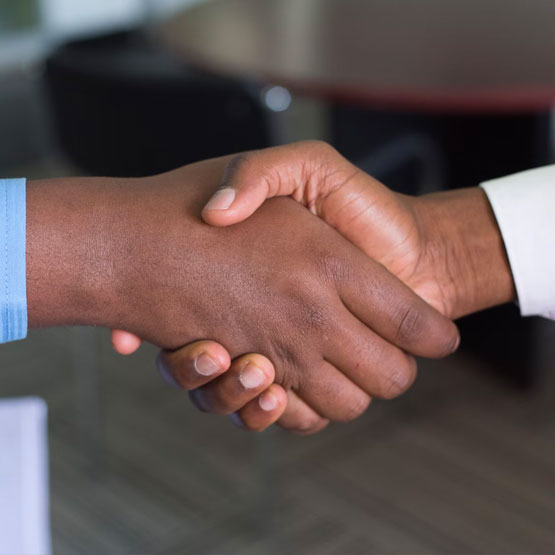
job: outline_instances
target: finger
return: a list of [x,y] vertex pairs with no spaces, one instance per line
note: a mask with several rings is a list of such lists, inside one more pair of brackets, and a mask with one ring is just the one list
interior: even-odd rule
[[318,432],[322,430],[329,424],[329,420],[322,417],[293,391],[290,389],[287,393],[287,407],[283,414],[277,421],[277,425],[286,430],[301,435],[310,435]]
[[361,322],[349,314],[340,324],[340,330],[333,339],[328,342],[324,354],[325,358],[354,383],[370,396],[385,399],[391,399],[405,392],[412,384],[416,378],[417,370],[416,360],[369,329]]
[[236,155],[225,169],[221,186],[203,209],[202,216],[207,223],[217,226],[230,225],[244,220],[254,213],[266,199],[278,196],[292,196],[298,201],[306,205],[316,204],[318,199],[326,195],[329,181],[318,176],[331,166],[336,170],[340,167],[349,166],[348,162],[331,147],[320,141],[306,141],[292,144]]
[[165,350],[160,352],[156,361],[158,370],[165,380],[184,389],[188,390],[200,387],[213,380],[228,370],[230,366],[230,357],[226,349],[218,343],[206,340],[201,340],[188,345],[174,351]]
[[111,335],[112,345],[115,351],[123,355],[128,355],[134,353],[141,346],[141,339],[132,333],[121,330],[112,330]]
[[354,383],[343,373],[327,361],[322,360],[318,367],[309,372],[302,372],[302,380],[295,391],[308,405],[322,417],[333,421],[348,422],[362,415],[368,407],[371,401],[370,396]]
[[379,264],[356,249],[352,251],[355,262],[346,272],[343,264],[339,279],[340,296],[347,309],[367,326],[375,331],[385,339],[412,354],[432,358],[441,358],[454,352],[457,348],[460,340],[458,330],[454,323],[425,302],[403,283]]
[[232,414],[233,420],[239,426],[247,430],[260,432],[272,425],[281,417],[287,406],[287,394],[283,388],[276,384],[272,384],[256,398],[249,402],[235,413]]
[[224,375],[210,383],[191,392],[191,399],[201,411],[219,414],[229,414],[238,410],[255,398],[272,384],[275,376],[274,366],[267,358],[259,354],[247,354],[233,361],[230,368]]

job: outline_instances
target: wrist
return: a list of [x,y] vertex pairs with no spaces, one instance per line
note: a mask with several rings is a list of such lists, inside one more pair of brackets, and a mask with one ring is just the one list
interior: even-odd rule
[[516,296],[514,283],[501,234],[488,200],[483,190],[476,188],[470,188],[425,195],[415,200],[413,207],[415,215],[422,233],[425,264],[430,264],[445,298],[446,311],[450,317],[456,318],[494,306],[515,300]]
[[115,302],[117,271],[114,263],[117,217],[117,180],[98,178],[77,178],[33,181],[27,184],[27,242],[26,246],[28,311],[29,327],[38,327],[68,325],[108,325]]

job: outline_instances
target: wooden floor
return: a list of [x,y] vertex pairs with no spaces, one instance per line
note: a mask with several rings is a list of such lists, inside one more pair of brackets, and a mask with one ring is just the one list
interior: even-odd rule
[[555,554],[555,396],[546,390],[524,394],[482,375],[479,363],[459,355],[447,361],[421,363],[418,382],[410,393],[395,402],[374,404],[365,417],[352,424],[334,426],[313,438],[298,438],[276,430],[255,437],[237,429],[227,420],[196,413],[183,393],[166,387],[153,367],[154,349],[147,347],[128,359],[112,354],[105,330],[55,330],[33,332],[29,340],[0,347],[0,391],[2,396],[37,394],[47,399],[50,413],[51,509],[54,552],[61,555],[136,554],[213,554],[230,555],[291,554],[314,555],[397,554]]

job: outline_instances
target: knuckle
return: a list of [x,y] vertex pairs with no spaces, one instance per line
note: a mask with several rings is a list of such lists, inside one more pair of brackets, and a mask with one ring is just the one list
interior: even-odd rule
[[301,145],[308,150],[314,151],[316,153],[321,156],[326,156],[333,155],[337,154],[337,150],[331,145],[329,143],[322,140],[305,140],[307,141],[302,141]]
[[296,416],[294,420],[285,420],[281,417],[277,422],[277,426],[295,434],[304,435],[309,435],[317,432],[326,426],[327,422],[322,417],[315,413],[307,413]]
[[316,414],[302,415],[294,425],[289,428],[293,432],[298,434],[307,435],[313,433],[319,430],[322,423],[322,418]]
[[230,171],[238,171],[239,169],[243,169],[253,163],[254,156],[254,152],[243,152],[234,156],[229,162],[227,168]]
[[417,308],[410,304],[408,307],[404,307],[400,314],[397,326],[396,334],[395,338],[398,345],[415,344],[422,337],[425,327],[425,323],[423,315]]
[[439,344],[436,354],[437,358],[443,358],[448,356],[456,352],[460,344],[460,335],[456,327],[453,326],[452,330],[447,333],[443,334],[442,339]]
[[351,270],[343,258],[337,256],[337,254],[327,251],[318,253],[318,263],[321,274],[328,283],[336,284],[340,282],[348,281],[351,275]]
[[296,350],[292,344],[281,343],[274,346],[273,351],[273,359],[276,363],[275,370],[274,382],[280,384],[283,388],[287,389],[299,387],[302,376],[302,371],[296,362],[298,358]]
[[382,387],[380,396],[382,399],[391,400],[401,395],[405,390],[401,384],[394,378],[392,377],[384,383]]
[[350,399],[343,416],[337,420],[341,422],[350,422],[359,418],[365,413],[369,406],[371,402],[370,396],[363,394],[357,396]]
[[247,152],[243,152],[232,157],[228,163],[224,170],[224,176],[221,188],[229,186],[236,180],[238,174],[247,172],[248,173],[255,162],[256,158],[256,152],[252,151]]
[[417,373],[415,360],[411,357],[409,357],[404,365],[397,365],[394,369],[387,373],[386,377],[383,382],[380,393],[381,398],[389,400],[393,399],[405,393],[411,386],[414,382]]
[[322,305],[312,305],[310,304],[305,307],[301,316],[303,325],[303,329],[318,332],[322,331],[328,326],[329,316],[327,308]]
[[370,396],[363,394],[358,396],[359,397],[353,400],[350,409],[348,417],[349,421],[354,420],[362,416],[367,410],[371,402]]
[[[288,315],[288,321],[296,323],[297,330],[304,336],[308,333],[315,333],[319,334],[324,330],[329,328],[336,318],[333,308],[333,299],[328,289],[321,287],[321,284],[305,277],[296,280],[294,291],[294,307]],[[305,353],[302,359],[306,358],[306,352],[300,340],[295,349],[295,358],[298,362],[300,354]]]

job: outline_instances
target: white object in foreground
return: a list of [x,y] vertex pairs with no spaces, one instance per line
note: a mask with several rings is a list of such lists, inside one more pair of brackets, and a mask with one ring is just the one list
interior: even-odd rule
[[28,398],[6,399],[0,400],[0,555],[49,555],[51,551],[49,518],[48,481],[47,412],[46,404],[41,398]]

